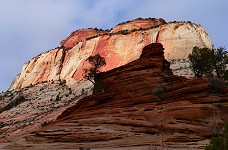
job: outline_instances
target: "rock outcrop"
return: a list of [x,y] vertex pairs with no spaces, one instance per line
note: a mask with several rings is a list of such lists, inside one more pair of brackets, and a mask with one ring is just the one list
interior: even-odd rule
[[93,95],[82,98],[77,104],[67,109],[59,116],[57,120],[49,124],[45,127],[39,130],[35,131],[19,140],[9,147],[14,148],[40,149],[44,148],[53,149],[70,149],[82,147],[114,149],[113,147],[125,149],[141,148],[148,149],[152,148],[185,149],[203,149],[209,138],[214,134],[219,134],[222,129],[223,121],[228,121],[228,89],[223,93],[218,94],[210,91],[206,79],[189,79],[173,75],[169,67],[169,62],[164,59],[162,45],[158,43],[154,43],[145,47],[142,52],[140,58],[127,64],[106,72],[99,74],[104,91]]
[[72,84],[81,79],[82,79],[82,69],[88,65],[85,61],[89,56],[94,55],[98,53],[106,59],[107,65],[101,71],[107,71],[117,67],[121,66],[139,58],[143,47],[149,44],[158,42],[162,43],[165,49],[164,54],[166,59],[182,59],[186,58],[194,46],[203,47],[203,46],[212,47],[212,44],[207,34],[201,26],[190,22],[179,22],[167,23],[162,19],[135,19],[135,20],[117,25],[110,31],[106,31],[95,29],[87,29],[75,31],[66,39],[61,42],[61,46],[38,56],[25,63],[20,74],[15,79],[11,85],[10,90],[16,89],[20,89],[29,85],[51,80],[66,80],[68,84]]
[[[3,142],[7,142],[26,133],[31,132],[38,129],[47,123],[52,121],[56,119],[58,115],[59,115],[67,108],[75,104],[81,98],[92,93],[89,81],[86,82],[80,81],[76,84],[70,87],[63,82],[56,81],[58,82],[50,81],[52,82],[47,82],[29,86],[30,87],[23,88],[19,90],[15,90],[6,92],[0,94],[0,147]],[[87,86],[89,88],[83,88]]]
[[68,38],[60,42],[60,45],[66,49],[70,49],[72,48],[79,43],[79,42],[84,41],[88,38],[101,34],[101,35],[107,33],[107,32],[101,30],[95,29],[86,29],[82,30],[78,30],[74,32],[72,32]]
[[155,27],[161,25],[166,24],[166,21],[165,20],[160,18],[161,19],[150,18],[146,19],[139,18],[135,19],[134,20],[121,23],[114,27],[111,31],[111,33],[114,33],[122,31],[139,30],[145,28]]

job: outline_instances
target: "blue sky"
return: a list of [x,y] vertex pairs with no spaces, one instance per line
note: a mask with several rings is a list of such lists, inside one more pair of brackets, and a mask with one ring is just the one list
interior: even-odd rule
[[191,21],[198,24],[201,24],[209,35],[215,47],[224,46],[228,49],[228,0],[193,0],[189,1],[183,0],[0,0],[0,74],[0,91],[4,91],[8,89],[15,76],[21,72],[23,64],[35,56],[43,52],[56,47],[59,46],[60,41],[64,39],[73,31],[82,28],[94,27],[106,29],[111,28],[117,24],[125,21],[140,17],[163,18],[168,22],[171,21]]

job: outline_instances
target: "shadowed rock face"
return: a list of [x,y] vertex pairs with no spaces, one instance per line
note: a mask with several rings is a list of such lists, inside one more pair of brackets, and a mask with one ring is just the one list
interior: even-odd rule
[[[208,85],[206,79],[187,79],[184,77],[180,77],[173,75],[169,67],[169,63],[165,59],[163,55],[163,46],[159,43],[153,43],[143,48],[140,58],[127,64],[109,71],[99,74],[100,81],[103,85],[104,92],[91,95],[83,98],[75,105],[67,109],[59,116],[57,120],[51,123],[47,126],[24,137],[25,141],[21,144],[20,140],[11,147],[23,148],[26,147],[54,148],[68,148],[89,147],[93,148],[112,147],[129,147],[129,149],[135,146],[141,146],[145,148],[157,148],[166,147],[170,149],[203,149],[208,142],[208,138],[214,134],[218,133],[222,130],[221,126],[225,120],[228,121],[228,89],[225,89],[225,94],[208,93]],[[222,107],[218,107],[218,101],[223,104]],[[60,144],[53,144],[53,142],[63,142]]]
[[52,50],[42,54],[30,60],[29,62],[25,63],[20,74],[16,77],[11,86],[10,90],[22,88],[40,82],[52,80],[66,80],[68,84],[73,84],[82,78],[83,69],[88,66],[87,62],[85,61],[89,56],[99,54],[106,59],[107,65],[101,69],[103,71],[107,71],[117,67],[121,66],[139,58],[142,52],[142,48],[151,43],[162,43],[165,49],[164,54],[166,59],[186,59],[194,46],[203,47],[203,46],[212,47],[212,43],[207,34],[201,26],[193,23],[185,22],[167,23],[162,19],[150,19],[146,20],[140,19],[135,19],[135,20],[117,25],[110,31],[104,31],[96,29],[84,29],[75,31],[67,38],[61,42],[61,47]]

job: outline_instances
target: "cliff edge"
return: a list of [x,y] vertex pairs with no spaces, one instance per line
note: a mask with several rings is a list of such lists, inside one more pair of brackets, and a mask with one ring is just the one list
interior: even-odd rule
[[67,38],[61,42],[61,46],[35,57],[28,62],[24,64],[21,72],[15,79],[9,88],[10,90],[22,88],[39,83],[54,80],[66,80],[67,84],[73,84],[82,79],[82,70],[88,65],[85,60],[90,56],[98,53],[106,59],[107,65],[101,69],[103,71],[107,71],[117,67],[121,66],[139,58],[142,52],[142,48],[151,43],[162,43],[165,49],[164,54],[165,58],[169,60],[178,59],[186,59],[191,52],[194,46],[203,47],[212,47],[212,43],[208,35],[200,25],[189,22],[174,22],[166,23],[165,20],[152,18],[148,19],[143,19],[139,18],[134,20],[119,24],[111,30],[85,29],[75,31]]
[[96,149],[116,149],[120,148],[125,149],[142,148],[146,149],[153,148],[184,149],[204,149],[204,145],[208,144],[208,139],[215,134],[219,134],[222,129],[223,122],[228,120],[227,114],[228,106],[228,89],[226,88],[224,93],[217,94],[209,91],[209,86],[206,79],[189,79],[173,75],[169,67],[169,62],[163,57],[163,46],[159,43],[153,43],[143,48],[140,58],[127,64],[106,72],[99,74],[100,80],[103,85],[104,92],[91,95],[83,98],[74,105],[65,110],[58,118],[57,120],[49,124],[45,127],[33,132],[14,143],[11,147],[32,149],[36,148],[61,149],[67,148],[69,149],[83,147],[88,147]]

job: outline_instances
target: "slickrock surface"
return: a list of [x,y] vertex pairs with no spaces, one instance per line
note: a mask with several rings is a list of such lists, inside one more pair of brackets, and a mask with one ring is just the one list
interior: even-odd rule
[[[76,103],[78,99],[82,98],[82,97],[91,93],[91,84],[85,81],[81,81],[74,85],[70,87],[66,85],[63,81],[59,82],[50,81],[52,82],[47,82],[34,85],[18,90],[9,91],[0,95],[0,142],[6,142],[10,141],[16,137],[35,130],[39,128],[47,123],[52,121],[56,119],[58,115],[59,115],[68,107]],[[83,89],[86,85],[89,88]]]
[[162,19],[135,19],[135,20],[119,24],[110,31],[106,31],[95,29],[84,29],[75,31],[66,39],[61,42],[61,46],[38,56],[25,63],[20,74],[15,79],[11,85],[10,90],[15,89],[19,89],[40,82],[52,80],[66,80],[68,84],[73,84],[82,78],[82,70],[89,65],[84,61],[90,56],[98,53],[103,57],[105,57],[107,64],[101,71],[107,71],[117,67],[121,66],[139,58],[142,52],[142,48],[149,44],[158,42],[162,43],[165,49],[164,54],[166,59],[170,60],[177,59],[186,59],[191,52],[194,46],[203,47],[205,46],[210,48],[212,47],[212,43],[208,35],[200,25],[188,22],[179,22],[167,23]]
[[170,68],[172,71],[174,75],[187,77],[188,78],[194,78],[194,74],[190,68],[190,66],[189,59],[182,59],[178,60],[172,60],[168,61],[170,62]]
[[12,144],[6,147],[12,149],[50,149],[77,149],[80,147],[89,147],[92,149],[140,149],[144,150],[149,149],[182,149],[203,149],[211,136],[222,130],[223,121],[228,121],[228,89],[222,94],[213,93],[209,91],[208,84],[206,79],[189,79],[173,75],[169,67],[169,63],[164,58],[162,45],[158,43],[154,43],[145,47],[139,59],[117,68],[104,73],[99,73],[100,81],[103,85],[104,92],[91,95],[80,99],[77,104],[72,106],[67,109],[59,116],[57,120],[49,124],[43,128],[33,132],[26,136],[20,138]]

